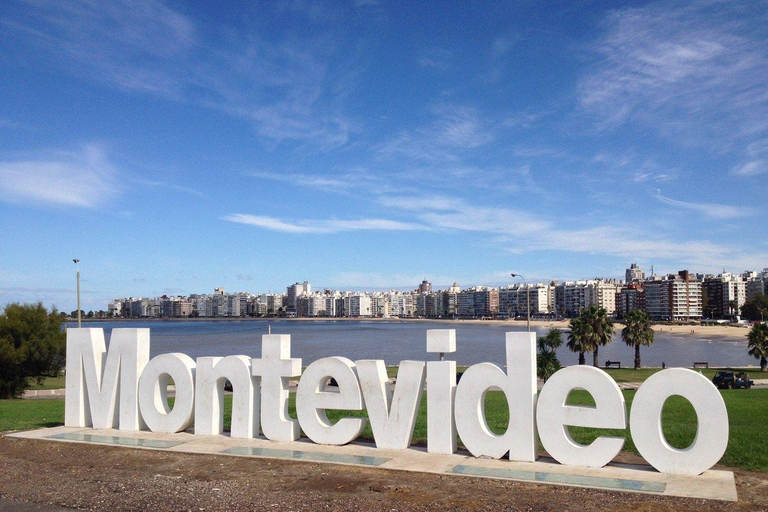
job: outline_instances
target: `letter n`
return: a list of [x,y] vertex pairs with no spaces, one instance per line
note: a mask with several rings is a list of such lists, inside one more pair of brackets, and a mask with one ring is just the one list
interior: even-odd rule
[[103,328],[72,328],[67,330],[66,368],[65,425],[69,427],[119,428],[121,430],[134,431],[146,428],[139,412],[137,394],[139,378],[149,359],[150,336],[149,329],[113,329],[108,352],[106,349]]

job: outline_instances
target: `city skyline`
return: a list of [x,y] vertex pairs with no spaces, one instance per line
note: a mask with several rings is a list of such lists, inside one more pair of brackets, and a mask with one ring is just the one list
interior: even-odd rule
[[128,290],[140,296],[178,295],[212,288],[279,290],[303,274],[327,288],[366,290],[409,287],[425,279],[437,285],[510,285],[512,271],[531,281],[622,276],[629,260],[663,275],[685,269],[705,273],[759,271],[768,265],[767,199],[768,105],[764,82],[768,72],[767,6],[759,2],[638,2],[541,5],[535,2],[392,5],[384,1],[318,2],[307,0],[270,5],[141,1],[73,2],[55,5],[12,0],[0,6],[0,259],[0,303],[40,301],[67,311],[75,308],[75,269],[71,258],[81,259],[83,310],[96,309]]

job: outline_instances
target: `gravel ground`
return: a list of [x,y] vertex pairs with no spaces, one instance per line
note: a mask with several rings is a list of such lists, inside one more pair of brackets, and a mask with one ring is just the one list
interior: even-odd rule
[[480,479],[302,462],[188,454],[80,444],[0,438],[0,499],[88,510],[134,511],[333,510],[592,510],[631,511],[711,510],[717,511],[768,510],[768,474],[736,471],[739,503],[684,499]]

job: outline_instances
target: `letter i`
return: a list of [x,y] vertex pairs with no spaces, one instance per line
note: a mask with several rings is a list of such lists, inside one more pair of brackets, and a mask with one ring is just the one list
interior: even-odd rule
[[457,450],[457,434],[454,416],[454,401],[456,390],[456,361],[443,361],[444,353],[454,353],[456,349],[456,329],[433,329],[427,331],[427,353],[440,353],[441,360],[427,362],[427,421],[428,425],[427,451],[431,453],[452,454]]

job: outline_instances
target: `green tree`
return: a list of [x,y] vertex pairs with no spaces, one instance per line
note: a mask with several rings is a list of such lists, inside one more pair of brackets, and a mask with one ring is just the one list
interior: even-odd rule
[[563,343],[561,330],[553,328],[545,336],[537,338],[537,376],[545,381],[562,367],[556,355],[556,349],[560,347]]
[[728,301],[729,312],[731,317],[735,316],[734,315],[734,311],[738,311],[738,301],[736,300],[732,300]]
[[596,304],[592,304],[581,312],[581,316],[585,325],[583,332],[585,339],[584,345],[593,353],[593,366],[599,367],[598,356],[599,346],[605,346],[612,342],[612,337],[614,332],[613,323],[605,309]]
[[0,398],[11,398],[18,397],[28,385],[30,378],[34,377],[40,382],[44,376],[57,376],[65,362],[65,334],[61,328],[62,318],[54,307],[50,314],[41,303],[33,304],[20,304],[14,303],[6,306],[0,317]]
[[751,321],[762,320],[768,319],[768,296],[762,294],[758,294],[745,302],[741,309],[741,313],[743,317]]
[[748,340],[749,354],[760,360],[761,372],[766,371],[766,367],[768,363],[768,324],[762,323],[758,323],[752,327],[748,335]]
[[654,341],[654,332],[652,328],[652,324],[646,312],[639,310],[633,310],[627,314],[624,321],[626,326],[622,329],[621,335],[624,342],[629,346],[635,348],[635,353],[634,368],[638,370],[641,366],[640,346],[651,346]]
[[584,353],[592,349],[587,343],[585,331],[586,326],[582,316],[570,319],[570,331],[568,338],[567,346],[571,351],[579,354],[579,365],[585,365],[585,358]]

